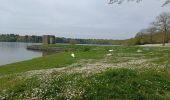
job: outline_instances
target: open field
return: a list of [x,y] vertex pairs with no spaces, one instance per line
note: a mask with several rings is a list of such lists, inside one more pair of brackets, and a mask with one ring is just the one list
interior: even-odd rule
[[[43,57],[8,65],[0,66],[0,99],[5,100],[15,100],[22,99],[31,100],[29,99],[38,100],[76,100],[104,100],[122,99],[133,100],[144,100],[148,99],[155,100],[161,100],[170,99],[170,47],[140,47],[110,46],[93,46],[71,45],[58,45],[49,45],[52,47],[56,47],[71,48],[72,51],[55,54]],[[73,51],[75,54],[76,58],[72,58],[70,55]]]

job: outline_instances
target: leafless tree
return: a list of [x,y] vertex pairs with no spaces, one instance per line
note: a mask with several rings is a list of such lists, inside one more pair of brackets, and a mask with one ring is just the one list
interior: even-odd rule
[[[139,2],[143,0],[109,0],[109,4],[111,4],[115,3],[120,4],[124,2],[125,1],[134,1],[138,3]],[[164,0],[164,4],[163,2],[162,6],[169,4],[170,4],[170,0]]]
[[134,1],[139,2],[143,0],[108,0],[110,1],[109,4],[111,4],[115,3],[120,4],[124,2],[125,1]]
[[167,41],[166,36],[167,38],[167,32],[170,28],[170,13],[169,13],[163,12],[165,13],[161,13],[158,17],[157,15],[156,22],[153,22],[153,25],[162,32],[163,32],[162,41],[163,46],[165,46],[165,42]]
[[145,29],[141,29],[136,35],[135,37],[139,37],[141,40],[143,37],[143,35],[148,31]]

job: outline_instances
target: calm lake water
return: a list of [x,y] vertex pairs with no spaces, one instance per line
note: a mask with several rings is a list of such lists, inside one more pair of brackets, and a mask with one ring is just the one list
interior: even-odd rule
[[7,42],[0,42],[0,65],[3,65],[17,62],[27,60],[38,57],[41,57],[42,56],[42,52],[32,51],[26,49],[26,47],[32,45],[37,45],[34,43],[23,43]]

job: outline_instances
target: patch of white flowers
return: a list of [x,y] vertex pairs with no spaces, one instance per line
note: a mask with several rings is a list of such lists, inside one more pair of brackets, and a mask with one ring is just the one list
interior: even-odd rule
[[[135,54],[126,53],[120,53],[116,55],[127,60],[126,62],[117,63],[113,64],[115,63],[108,64],[110,63],[103,63],[103,61],[97,62],[93,62],[93,60],[81,60],[77,63],[75,63],[66,67],[61,68],[57,68],[41,70],[28,71],[28,72],[17,74],[19,75],[15,76],[21,79],[30,79],[35,77],[41,82],[40,86],[36,87],[33,86],[29,89],[21,93],[20,92],[19,98],[22,99],[22,98],[30,100],[41,100],[46,99],[51,100],[54,98],[50,96],[46,96],[48,97],[44,98],[44,94],[45,95],[49,93],[53,93],[58,97],[64,97],[68,100],[74,99],[74,98],[78,97],[82,97],[83,94],[84,96],[85,90],[83,87],[76,86],[76,85],[75,81],[79,79],[76,77],[72,80],[67,81],[61,86],[59,86],[56,82],[55,84],[52,82],[56,81],[60,81],[59,80],[67,75],[76,74],[80,73],[81,75],[82,73],[82,77],[87,77],[106,70],[116,68],[129,68],[131,69],[136,68],[144,70],[147,70],[151,68],[157,70],[159,73],[160,69],[160,68],[164,68],[166,66],[154,64],[148,61],[151,61],[147,59],[134,59],[134,57],[130,57],[129,55],[134,56]],[[0,100],[2,100],[10,98],[10,96],[14,95],[14,92],[9,93],[8,94],[6,90],[5,90],[1,92],[0,96]],[[111,56],[112,57],[113,56],[112,52],[115,50],[109,50],[109,53],[105,55],[107,56]],[[97,83],[102,83],[102,81],[93,80]],[[148,80],[146,80],[144,81],[151,84],[153,83]],[[135,55],[140,55],[141,50],[137,50],[138,53],[139,51],[139,54],[137,54]],[[90,83],[85,83],[87,87],[88,85],[89,87]],[[108,60],[107,57],[106,60]]]

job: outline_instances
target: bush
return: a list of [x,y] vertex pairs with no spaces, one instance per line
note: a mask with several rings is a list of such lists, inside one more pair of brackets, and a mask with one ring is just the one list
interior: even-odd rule
[[130,46],[135,45],[143,45],[148,43],[148,41],[142,38],[136,37],[138,38],[132,38],[125,41],[124,45]]

